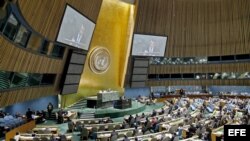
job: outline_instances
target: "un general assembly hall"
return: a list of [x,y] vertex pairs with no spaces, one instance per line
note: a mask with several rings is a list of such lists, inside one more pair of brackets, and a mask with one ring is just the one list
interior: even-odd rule
[[0,0],[0,141],[7,141],[223,141],[233,140],[248,141],[250,136],[250,0]]

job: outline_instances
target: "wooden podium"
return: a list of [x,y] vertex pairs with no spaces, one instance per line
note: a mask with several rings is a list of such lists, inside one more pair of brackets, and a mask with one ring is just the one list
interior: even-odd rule
[[131,108],[132,107],[132,103],[131,99],[127,99],[125,100],[119,99],[121,100],[116,101],[114,107],[114,108],[119,109],[124,109]]
[[119,92],[115,91],[105,91],[97,93],[97,96],[88,97],[86,98],[87,102],[87,107],[90,108],[102,108],[113,107],[113,102],[118,100],[120,99],[119,94]]
[[101,92],[97,93],[97,103],[96,107],[98,108],[102,108],[113,107],[113,102],[118,100],[120,99],[119,94],[117,91],[103,91],[105,92]]

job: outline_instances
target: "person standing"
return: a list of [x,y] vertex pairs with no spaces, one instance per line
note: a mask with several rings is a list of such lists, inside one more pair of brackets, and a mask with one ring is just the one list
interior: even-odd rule
[[20,136],[19,132],[16,132],[16,136],[15,134],[14,139],[16,141],[18,141],[20,140]]
[[53,110],[53,106],[52,103],[49,103],[47,107],[49,118],[50,118]]
[[184,97],[185,95],[185,93],[183,89],[180,89],[179,95],[180,93],[181,97]]
[[154,53],[155,43],[153,40],[150,40],[148,51],[150,53]]
[[32,120],[32,114],[33,114],[31,110],[30,109],[29,107],[26,113],[26,117],[28,121]]

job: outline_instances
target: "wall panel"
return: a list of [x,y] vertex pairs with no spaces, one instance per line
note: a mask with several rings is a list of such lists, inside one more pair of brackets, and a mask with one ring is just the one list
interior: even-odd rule
[[59,93],[55,88],[54,86],[44,86],[42,87],[37,87],[29,88],[19,89],[8,91],[2,91],[0,95],[0,108],[3,107],[17,103],[26,101],[34,99],[51,95],[57,95]]
[[6,40],[3,36],[0,36],[0,42],[2,43],[0,46],[1,51],[0,49],[1,54],[0,59],[0,70],[10,71],[19,72],[39,73],[61,73],[64,66],[64,60],[66,59],[59,59],[49,58],[48,56],[40,55],[37,53],[31,52],[25,49],[19,48],[20,47],[15,47],[15,45]]
[[[35,52],[28,49],[24,49],[19,47],[8,40],[2,36],[0,36],[0,70],[17,72],[38,73],[50,73],[57,74],[57,76],[55,82],[53,86],[46,86],[21,88],[8,90],[0,91],[1,100],[0,101],[0,107],[3,107],[17,103],[23,102],[29,100],[46,96],[53,95],[57,95],[59,92],[59,83],[63,69],[65,61],[65,58],[59,59],[51,58],[47,56],[39,54]],[[66,48],[65,53],[66,55],[68,51]]]
[[242,62],[244,63],[233,63],[215,64],[211,64],[193,65],[150,65],[148,71],[149,74],[162,74],[181,73],[201,73],[220,72],[248,72],[250,69],[250,63],[246,62]]
[[45,86],[29,88],[23,88],[11,90],[3,91],[0,92],[0,107],[1,107],[24,101],[49,95],[55,95],[59,93],[59,83],[61,79],[61,75],[63,71],[66,58],[69,49],[65,49],[64,57],[61,59],[57,59],[42,55],[37,52],[38,48],[36,47],[40,46],[40,41],[39,37],[45,38],[51,41],[55,41],[55,40],[60,24],[66,4],[67,3],[78,10],[92,21],[96,22],[102,2],[102,0],[51,0],[29,0],[29,3],[25,0],[18,0],[17,3],[22,16],[34,31],[42,35],[31,38],[30,43],[27,49],[20,48],[7,39],[0,35],[0,70],[17,72],[40,73],[52,73],[57,75],[54,86]]
[[173,86],[178,85],[183,86],[188,85],[192,85],[196,86],[196,85],[200,86],[213,85],[222,85],[229,86],[227,85],[236,86],[249,86],[250,84],[250,80],[173,80],[167,80],[161,81],[153,80],[151,81],[147,81],[146,84],[148,86]]
[[238,54],[249,53],[249,44],[250,38],[249,29],[250,21],[249,17],[250,11],[249,9],[250,5],[250,0],[174,0],[139,0],[138,13],[135,28],[135,33],[149,34],[164,35],[168,36],[168,40],[166,52],[166,56],[170,57],[174,56],[179,57],[185,56],[189,57],[194,56],[210,56],[221,55]]
[[102,2],[102,0],[29,0],[29,2],[26,1],[28,0],[18,0],[18,4],[21,12],[23,16],[31,27],[36,31],[42,35],[53,41],[55,40],[58,30],[60,26],[60,22],[63,15],[64,10],[66,3],[70,4],[72,6],[88,17],[90,19],[95,22],[96,22]]
[[[135,28],[135,33],[147,34],[164,35],[168,36],[168,40],[166,52],[166,57],[173,57],[216,56],[249,53],[249,29],[250,21],[248,17],[250,13],[249,10],[250,3],[246,0],[232,1],[234,0],[153,0],[140,0],[138,6],[138,11]],[[190,73],[194,72],[198,73],[207,72],[237,72],[248,71],[248,64],[241,63],[237,64],[218,64],[179,66],[168,65],[156,67],[149,67],[150,73],[160,74],[167,73]],[[219,81],[215,81],[216,84],[220,84]]]

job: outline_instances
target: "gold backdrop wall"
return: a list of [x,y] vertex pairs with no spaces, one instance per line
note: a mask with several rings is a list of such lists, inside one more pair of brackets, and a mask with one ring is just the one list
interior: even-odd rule
[[[130,47],[133,29],[134,13],[134,6],[117,0],[103,0],[93,36],[85,64],[83,73],[81,77],[80,85],[77,94],[73,94],[67,95],[62,97],[62,105],[63,107],[73,103],[83,97],[89,96],[96,95],[99,90],[110,89],[119,91],[122,95],[123,91],[123,83],[124,83],[127,61],[130,51]],[[90,56],[91,52],[98,47],[102,47],[106,48],[109,52],[110,56],[110,64],[109,69],[105,72],[101,74],[97,74],[93,72],[90,68],[89,64]]]

